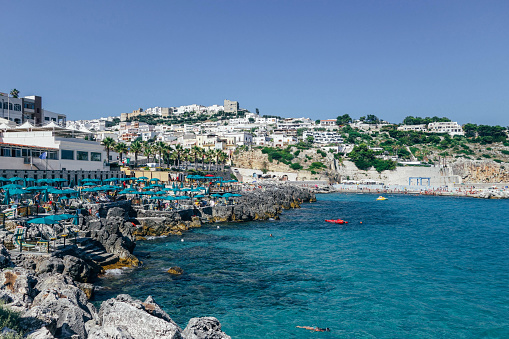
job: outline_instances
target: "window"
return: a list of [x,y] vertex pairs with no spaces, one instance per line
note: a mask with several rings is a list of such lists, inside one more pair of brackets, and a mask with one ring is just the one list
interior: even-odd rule
[[49,121],[51,119],[48,117],[43,118],[46,120],[44,121]]
[[15,104],[14,106],[14,110],[17,111],[21,111],[21,105],[19,104]]
[[64,160],[74,160],[74,151],[72,150],[61,150],[61,159]]
[[91,152],[91,161],[101,161],[101,153],[93,152]]
[[88,160],[88,152],[81,151],[77,151],[77,160],[89,161]]
[[2,156],[6,157],[10,157],[11,155],[11,149],[9,148],[2,148]]

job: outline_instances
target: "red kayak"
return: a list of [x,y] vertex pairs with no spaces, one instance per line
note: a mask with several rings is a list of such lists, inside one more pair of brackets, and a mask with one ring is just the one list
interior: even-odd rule
[[346,224],[349,222],[340,219],[334,220],[330,219],[326,219],[325,221],[331,223],[342,224]]

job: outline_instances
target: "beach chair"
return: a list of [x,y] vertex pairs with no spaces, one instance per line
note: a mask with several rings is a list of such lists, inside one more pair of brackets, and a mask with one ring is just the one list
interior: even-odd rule
[[25,234],[26,228],[24,227],[17,227],[14,236],[14,242],[20,251],[21,252],[24,248],[28,249],[26,250],[35,249],[36,245],[35,244],[31,244],[25,243]]

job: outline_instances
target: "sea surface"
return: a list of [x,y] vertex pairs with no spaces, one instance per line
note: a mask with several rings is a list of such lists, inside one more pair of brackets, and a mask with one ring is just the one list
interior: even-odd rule
[[[135,253],[145,262],[142,268],[122,271],[120,275],[108,274],[102,279],[96,297],[97,303],[125,292],[143,301],[150,294],[183,329],[191,317],[213,316],[219,319],[225,332],[235,338],[509,338],[509,200],[486,200],[467,198],[397,195],[387,195],[387,201],[376,201],[376,194],[331,194],[317,196],[318,202],[303,205],[301,209],[283,211],[281,220],[230,224],[218,223],[195,229],[183,235],[138,242]],[[330,327],[331,332],[317,333],[295,327],[304,326]],[[172,266],[183,267],[184,275],[173,276],[165,272]],[[331,224],[323,221],[330,218],[340,218],[350,222],[346,225]]]

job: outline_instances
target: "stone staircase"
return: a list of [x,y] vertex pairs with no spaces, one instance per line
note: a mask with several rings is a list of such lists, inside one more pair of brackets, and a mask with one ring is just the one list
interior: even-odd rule
[[107,252],[100,242],[97,241],[90,238],[82,238],[77,240],[77,246],[87,255],[89,259],[95,261],[99,265],[103,267],[109,265],[116,263],[118,261],[118,257],[115,255]]

